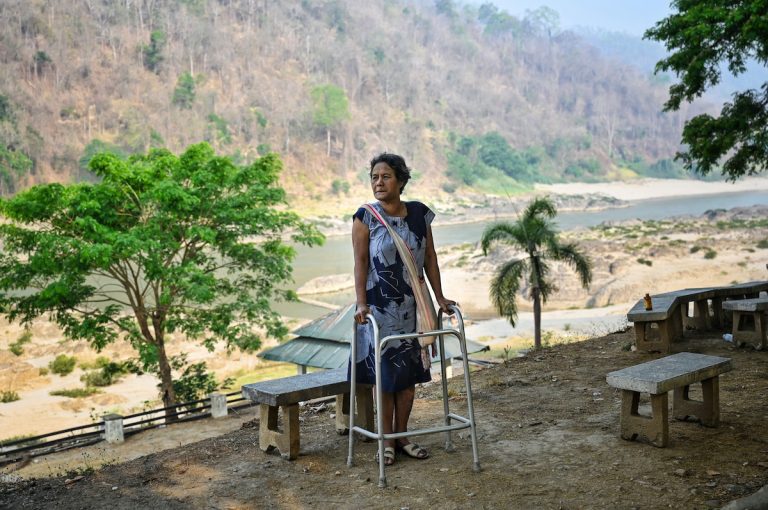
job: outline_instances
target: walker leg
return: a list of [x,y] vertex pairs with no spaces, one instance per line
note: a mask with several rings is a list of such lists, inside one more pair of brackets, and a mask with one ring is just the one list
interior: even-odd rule
[[468,416],[470,423],[470,431],[473,454],[473,470],[478,473],[481,469],[477,444],[477,436],[473,402],[467,351],[463,323],[462,319],[460,333],[461,331],[460,344],[463,355],[464,376],[467,393]]

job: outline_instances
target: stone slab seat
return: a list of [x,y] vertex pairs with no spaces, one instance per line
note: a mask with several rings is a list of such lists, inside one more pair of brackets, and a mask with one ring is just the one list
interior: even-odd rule
[[[647,438],[653,446],[664,447],[669,445],[668,414],[668,391],[673,390],[673,416],[677,419],[684,419],[695,415],[704,426],[715,427],[719,425],[719,375],[732,369],[731,360],[727,358],[684,352],[608,373],[606,378],[608,385],[622,390],[622,404],[620,418],[620,437],[629,440],[633,440],[640,436]],[[652,416],[641,416],[638,411],[640,396],[643,393],[650,394]],[[696,401],[689,398],[690,385],[701,382],[703,401]]]
[[[300,449],[299,414],[299,402],[336,395],[336,430],[340,433],[348,432],[349,413],[354,412],[356,407],[355,422],[369,429],[373,429],[373,399],[370,385],[358,385],[356,391],[356,406],[351,406],[349,399],[350,384],[347,380],[347,368],[339,368],[243,385],[241,391],[244,398],[260,404],[259,445],[264,452],[277,448],[284,459],[293,460],[297,458]],[[278,429],[278,409],[282,409],[283,423],[283,431]]]
[[[640,350],[669,353],[673,342],[682,338],[686,327],[702,331],[710,331],[722,329],[726,321],[723,311],[722,303],[729,299],[742,299],[748,297],[757,297],[759,293],[768,291],[768,281],[757,281],[723,287],[692,288],[652,295],[653,310],[645,310],[643,299],[639,300],[630,310],[627,315],[628,320],[634,323],[636,346]],[[649,331],[653,324],[658,328],[658,338],[651,338]],[[694,315],[688,318],[688,305],[694,302]],[[710,314],[709,300],[713,301]]]
[[[755,298],[751,299],[731,300],[722,303],[722,307],[724,311],[729,311],[733,313],[733,330],[732,328],[733,341],[736,343],[757,341],[760,345],[760,349],[764,350],[768,347],[766,335],[766,312],[768,312],[768,298]],[[748,329],[749,318],[751,318],[755,329]]]

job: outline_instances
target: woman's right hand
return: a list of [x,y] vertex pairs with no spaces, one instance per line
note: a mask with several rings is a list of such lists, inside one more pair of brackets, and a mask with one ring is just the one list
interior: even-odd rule
[[364,324],[368,322],[367,316],[370,312],[370,308],[365,304],[357,304],[355,314],[355,322],[359,324]]

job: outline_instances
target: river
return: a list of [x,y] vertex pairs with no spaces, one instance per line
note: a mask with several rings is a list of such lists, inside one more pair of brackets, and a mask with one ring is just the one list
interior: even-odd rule
[[[629,206],[595,211],[563,212],[557,216],[556,222],[560,230],[592,227],[602,223],[635,219],[654,220],[684,215],[700,215],[710,209],[726,209],[756,205],[768,205],[768,191],[753,191],[654,199],[629,202]],[[294,261],[294,289],[306,282],[319,276],[352,272],[353,263],[350,238],[346,236],[327,237],[324,246],[312,248],[296,246],[297,255]],[[482,233],[489,221],[470,223],[441,225],[439,215],[432,226],[436,246],[478,242]],[[283,315],[312,319],[327,313],[328,309],[303,303],[277,303],[275,309]],[[327,301],[342,305],[354,298],[350,292],[327,296]]]

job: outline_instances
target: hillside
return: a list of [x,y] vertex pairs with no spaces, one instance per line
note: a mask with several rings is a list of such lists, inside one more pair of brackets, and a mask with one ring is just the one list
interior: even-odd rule
[[465,185],[498,191],[528,186],[531,181],[599,180],[641,175],[676,175],[679,170],[672,162],[685,112],[660,114],[667,89],[635,69],[605,58],[575,33],[554,34],[536,11],[521,20],[488,4],[477,7],[451,1],[403,0],[331,0],[270,2],[266,0],[137,0],[125,2],[10,0],[0,3],[0,192],[5,194],[37,182],[90,179],[86,164],[91,154],[106,148],[128,154],[161,145],[176,151],[203,138],[244,163],[269,150],[280,152],[286,164],[284,184],[294,196],[318,201],[330,191],[341,193],[363,187],[365,165],[372,155],[385,149],[403,153],[412,164],[422,189],[450,192]]

